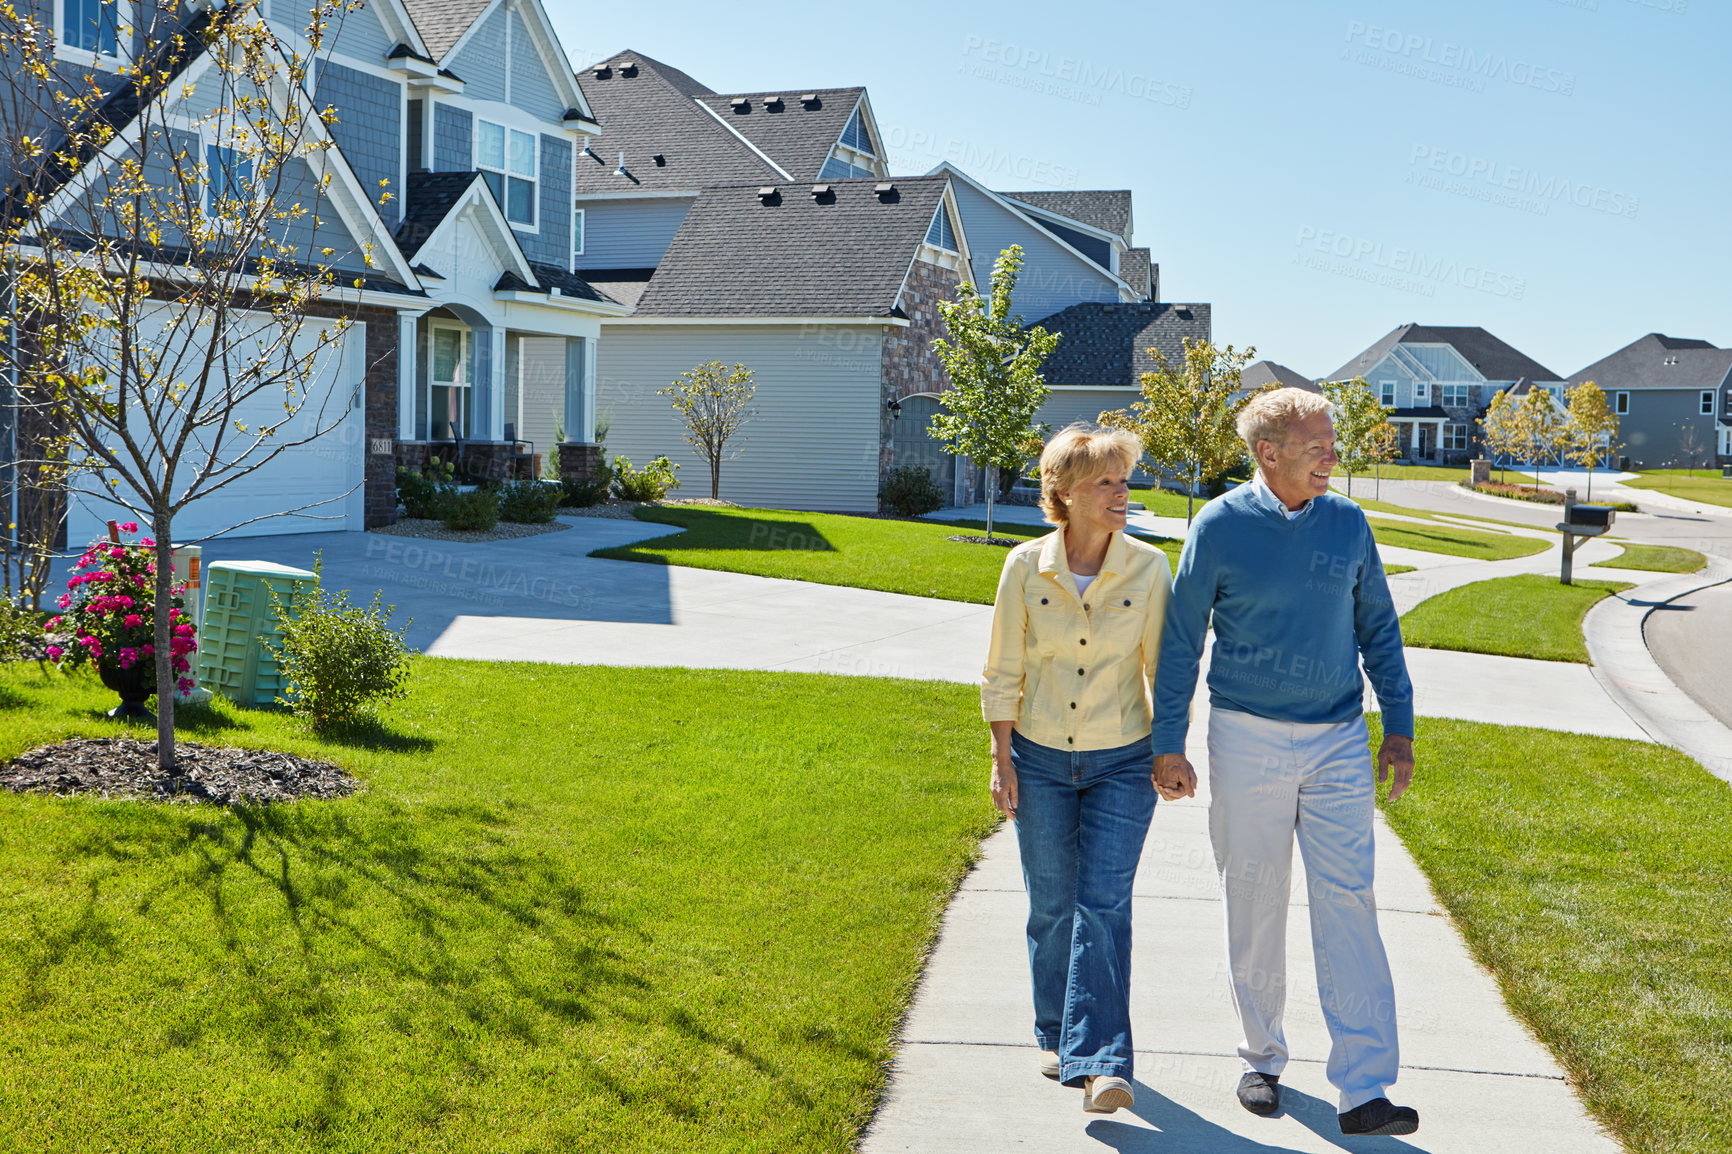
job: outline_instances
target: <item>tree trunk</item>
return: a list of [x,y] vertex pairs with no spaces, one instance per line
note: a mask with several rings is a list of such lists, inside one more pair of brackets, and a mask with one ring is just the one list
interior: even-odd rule
[[719,500],[719,487],[720,461],[718,457],[710,462],[711,484],[711,493],[710,495],[712,499]]
[[172,603],[172,555],[171,534],[172,516],[166,509],[153,510],[152,528],[155,539],[156,570],[153,597],[153,640],[156,671],[158,766],[164,773],[173,775],[176,765],[174,729],[175,687],[176,677],[173,667],[171,607]]
[[997,466],[988,465],[988,481],[986,493],[987,514],[986,521],[986,537],[990,543],[993,534],[994,500],[997,488],[998,472]]

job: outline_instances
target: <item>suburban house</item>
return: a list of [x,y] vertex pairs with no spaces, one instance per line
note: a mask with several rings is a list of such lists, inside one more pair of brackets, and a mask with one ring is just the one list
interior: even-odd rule
[[1476,420],[1484,414],[1494,394],[1506,390],[1519,394],[1531,387],[1545,388],[1558,397],[1567,386],[1566,380],[1479,326],[1423,326],[1411,323],[1397,327],[1323,379],[1333,382],[1364,378],[1390,412],[1389,420],[1399,432],[1402,456],[1416,462],[1461,463],[1470,457],[1478,440]]
[[1619,418],[1620,455],[1634,468],[1677,466],[1706,463],[1732,463],[1732,349],[1719,348],[1707,341],[1650,333],[1571,375],[1570,385],[1594,380],[1606,394],[1608,406]]
[[1175,369],[1183,365],[1185,340],[1211,340],[1211,305],[1141,302],[1127,303],[1086,303],[1073,305],[1039,322],[1044,327],[1065,334],[1042,369],[1051,394],[1037,419],[1056,431],[1075,421],[1095,421],[1102,411],[1126,409],[1141,399],[1141,376],[1157,367],[1152,351],[1159,351]]
[[1283,364],[1265,359],[1246,366],[1241,375],[1241,383],[1246,393],[1268,388],[1293,387],[1320,394],[1321,388],[1316,382]]
[[[331,145],[306,157],[304,178],[288,190],[317,208],[320,236],[294,238],[345,274],[319,308],[354,320],[341,348],[309,383],[307,410],[353,410],[340,429],[289,451],[184,513],[177,534],[195,540],[271,511],[315,506],[315,512],[256,521],[244,530],[255,534],[362,528],[395,520],[395,468],[438,454],[495,477],[513,465],[530,467],[562,437],[577,456],[592,452],[594,357],[602,320],[630,311],[573,273],[582,240],[571,191],[583,144],[599,128],[538,0],[382,0],[348,9],[316,54],[303,36],[304,15],[288,0],[275,0],[264,17],[280,51],[315,57],[311,94],[283,86],[275,105],[311,119]],[[157,97],[171,122],[196,124],[217,97],[207,49],[183,63],[183,74]],[[68,64],[110,73],[157,50],[142,42],[126,44],[56,27]],[[110,502],[73,500],[66,531],[73,542],[90,539],[117,510]],[[140,102],[131,82],[120,82],[100,114],[126,129]],[[213,142],[187,139],[194,156],[210,155],[213,182],[223,161]],[[195,45],[209,16],[192,15],[184,27]],[[314,110],[335,113],[327,128]]]

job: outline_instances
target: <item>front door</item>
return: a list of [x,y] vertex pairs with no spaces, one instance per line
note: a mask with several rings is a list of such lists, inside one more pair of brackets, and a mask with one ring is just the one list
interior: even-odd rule
[[435,323],[430,330],[431,350],[429,377],[431,426],[429,435],[432,440],[470,439],[471,405],[468,368],[469,331],[460,325]]

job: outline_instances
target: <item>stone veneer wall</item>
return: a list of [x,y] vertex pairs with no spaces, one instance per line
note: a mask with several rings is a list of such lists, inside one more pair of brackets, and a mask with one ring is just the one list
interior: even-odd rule
[[[952,298],[963,279],[960,273],[918,259],[913,262],[904,290],[901,306],[910,321],[909,326],[886,328],[882,346],[880,417],[880,478],[887,474],[892,464],[893,442],[893,416],[886,406],[887,401],[923,393],[940,393],[949,385],[948,375],[931,345],[933,339],[948,335],[937,302]],[[958,458],[957,465],[970,492],[975,485],[974,466],[967,458]]]

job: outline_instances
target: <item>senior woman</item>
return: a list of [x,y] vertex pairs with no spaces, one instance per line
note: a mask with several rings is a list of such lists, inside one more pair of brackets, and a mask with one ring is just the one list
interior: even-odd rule
[[1132,1037],[1128,1008],[1132,882],[1158,794],[1180,797],[1153,778],[1150,698],[1171,578],[1164,553],[1125,534],[1129,476],[1142,450],[1137,439],[1125,431],[1075,424],[1053,437],[1040,456],[1041,508],[1056,531],[1013,548],[1006,561],[996,595],[990,648],[982,683],[983,714],[991,729],[993,803],[1014,821],[1030,905],[1027,932],[1041,1073],[1084,1089],[1083,1110],[1101,1114],[1132,1105]]

